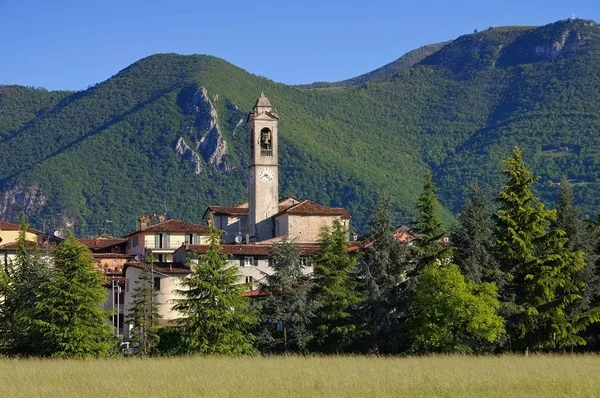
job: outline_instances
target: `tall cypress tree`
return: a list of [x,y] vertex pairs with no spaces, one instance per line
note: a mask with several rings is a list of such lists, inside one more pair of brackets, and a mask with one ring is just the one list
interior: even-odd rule
[[151,272],[152,260],[142,271],[138,279],[135,283],[135,287],[131,296],[132,305],[128,314],[126,321],[133,325],[129,333],[129,339],[139,350],[139,354],[143,356],[152,354],[153,350],[159,343],[159,337],[157,332],[158,322],[160,318],[158,311],[158,305],[154,288],[154,283]]
[[302,264],[300,249],[293,243],[286,238],[280,242],[274,244],[269,255],[270,266],[274,272],[265,275],[260,287],[261,292],[266,295],[261,305],[262,329],[258,339],[258,344],[264,352],[295,352],[306,353],[312,336],[309,326],[315,315],[315,302],[310,300],[309,293],[311,287],[309,276],[304,273],[305,268]]
[[498,285],[501,285],[497,263],[494,257],[494,223],[488,202],[475,183],[469,198],[457,218],[458,224],[452,231],[450,239],[454,248],[454,261],[460,268],[463,274],[471,281],[476,283],[487,282],[494,282]]
[[240,273],[236,266],[228,266],[226,255],[222,252],[221,241],[221,232],[211,223],[208,248],[205,254],[199,256],[198,263],[190,262],[191,273],[188,278],[182,278],[181,284],[183,288],[176,291],[181,298],[176,300],[173,310],[178,311],[184,316],[179,320],[184,345],[184,349],[187,353],[210,354],[245,354],[254,352],[253,345],[254,337],[250,332],[251,327],[256,323],[257,318],[244,295],[246,286],[240,283]]
[[357,326],[351,316],[353,308],[362,300],[356,289],[357,281],[352,273],[355,268],[355,260],[351,258],[347,250],[348,244],[348,233],[340,221],[335,219],[332,228],[324,228],[320,235],[321,248],[314,260],[314,286],[312,294],[319,307],[313,324],[314,330],[313,344],[316,351],[332,353],[342,352],[357,340],[359,333]]
[[555,211],[546,210],[530,190],[537,178],[525,167],[520,150],[515,148],[511,157],[505,161],[507,167],[504,173],[508,181],[499,197],[500,208],[497,213],[496,237],[498,246],[497,255],[501,270],[509,281],[502,287],[501,296],[507,304],[507,328],[514,348],[540,348],[561,349],[569,346],[586,343],[578,334],[591,323],[597,322],[599,314],[597,309],[573,315],[569,314],[568,307],[581,298],[581,290],[584,284],[578,277],[578,273],[585,267],[582,251],[573,252],[568,249],[564,230],[557,229],[551,230],[550,225],[556,219]]
[[37,331],[43,334],[45,346],[42,354],[63,357],[101,357],[113,354],[116,348],[116,343],[112,335],[112,328],[108,325],[109,312],[101,309],[106,300],[106,293],[103,274],[94,268],[92,255],[88,248],[70,235],[52,252],[54,264],[51,279],[44,284],[39,300],[36,305],[33,323]]
[[408,245],[394,238],[394,226],[391,202],[387,198],[383,198],[373,211],[373,215],[369,223],[369,231],[366,237],[366,247],[361,250],[357,263],[357,272],[360,282],[360,287],[364,300],[361,304],[357,315],[359,323],[367,333],[363,341],[363,348],[372,351],[383,353],[390,353],[398,351],[396,346],[399,324],[399,313],[402,282],[406,276],[411,265],[410,261]]

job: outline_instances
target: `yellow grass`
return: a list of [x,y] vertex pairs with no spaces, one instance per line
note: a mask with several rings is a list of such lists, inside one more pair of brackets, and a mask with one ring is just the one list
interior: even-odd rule
[[453,356],[394,358],[359,357],[215,358],[198,357],[161,359],[68,360],[0,360],[0,397],[265,397],[409,397],[418,396],[455,397],[557,397],[600,396],[600,355],[578,356],[533,356],[469,357]]

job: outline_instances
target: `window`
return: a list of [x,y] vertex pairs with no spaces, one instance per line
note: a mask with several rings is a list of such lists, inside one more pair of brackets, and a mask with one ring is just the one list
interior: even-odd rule
[[256,265],[254,257],[251,257],[247,256],[245,257],[244,258],[244,263],[243,263],[245,267],[254,266]]
[[248,286],[251,291],[253,288],[253,277],[251,276],[246,276],[245,278],[245,282]]
[[162,263],[163,262],[167,262],[167,255],[164,253],[158,253],[157,256],[157,261]]
[[300,261],[301,266],[306,267],[308,264],[308,259],[306,257],[302,257],[301,256]]
[[161,278],[159,277],[154,277],[154,290],[159,291],[161,286]]
[[155,248],[170,248],[170,237],[168,233],[157,233],[159,234],[155,234]]

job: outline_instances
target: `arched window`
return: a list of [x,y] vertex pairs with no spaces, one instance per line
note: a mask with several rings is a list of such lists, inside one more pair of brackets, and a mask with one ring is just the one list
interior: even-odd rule
[[260,140],[261,156],[273,156],[272,151],[272,139],[273,139],[271,130],[265,127],[261,130],[260,135]]

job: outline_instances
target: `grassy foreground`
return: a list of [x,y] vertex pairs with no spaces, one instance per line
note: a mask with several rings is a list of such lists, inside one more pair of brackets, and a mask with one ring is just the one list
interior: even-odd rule
[[210,358],[196,357],[159,359],[67,360],[0,360],[0,397],[263,397],[267,396],[304,397],[332,396],[339,397],[398,397],[421,396],[454,397],[478,397],[597,396],[600,392],[600,356],[594,355],[577,356],[530,356],[472,357],[452,356],[393,358],[360,357]]

